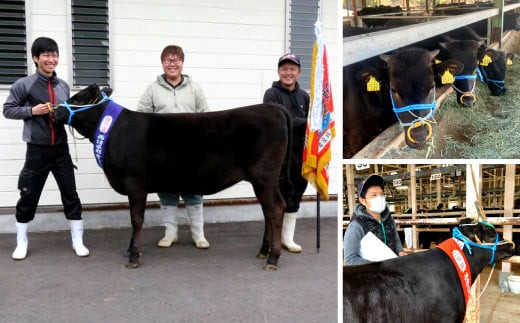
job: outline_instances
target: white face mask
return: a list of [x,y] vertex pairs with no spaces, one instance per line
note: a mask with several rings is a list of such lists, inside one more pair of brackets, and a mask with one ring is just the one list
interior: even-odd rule
[[375,213],[380,214],[385,210],[386,206],[386,201],[385,196],[378,196],[374,198],[369,200],[367,200],[370,204],[369,210]]

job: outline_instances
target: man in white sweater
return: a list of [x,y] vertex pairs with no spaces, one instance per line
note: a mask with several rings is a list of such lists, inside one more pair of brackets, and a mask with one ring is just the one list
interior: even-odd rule
[[[155,82],[148,87],[140,99],[136,111],[155,113],[196,113],[209,111],[206,99],[200,85],[192,81],[188,75],[182,74],[184,59],[184,53],[181,47],[174,45],[169,45],[164,48],[161,54],[161,60],[164,74],[158,76]],[[188,215],[191,225],[192,238],[197,248],[209,248],[209,244],[204,235],[203,226],[203,195],[192,195],[175,192],[158,192],[165,229],[165,235],[158,243],[158,247],[169,247],[178,240],[178,224],[177,220],[179,212],[178,205],[180,195],[185,202]]]

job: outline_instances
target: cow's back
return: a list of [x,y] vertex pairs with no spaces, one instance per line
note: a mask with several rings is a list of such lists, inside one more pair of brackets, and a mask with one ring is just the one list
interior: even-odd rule
[[185,114],[155,114],[126,111],[120,118],[115,126],[108,144],[106,173],[113,187],[121,193],[125,194],[130,186],[145,187],[148,192],[181,190],[187,193],[210,194],[215,193],[242,180],[251,180],[252,172],[261,167],[270,170],[277,178],[286,151],[288,139],[288,115],[282,106],[275,104],[261,104],[252,106],[216,112]]
[[344,322],[430,322],[434,323],[441,322],[462,322],[465,309],[464,298],[457,273],[448,257],[441,250],[433,249],[426,252],[396,258],[382,262],[359,266],[344,267],[343,277]]

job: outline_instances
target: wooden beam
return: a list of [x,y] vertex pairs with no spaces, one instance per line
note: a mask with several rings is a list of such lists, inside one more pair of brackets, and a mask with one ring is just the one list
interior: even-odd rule
[[[515,193],[515,182],[516,164],[506,164],[505,182],[504,189],[504,217],[512,217],[513,213]],[[503,238],[505,239],[512,240],[512,227],[513,226],[509,225],[504,226]],[[502,273],[511,273],[511,263],[502,262]]]

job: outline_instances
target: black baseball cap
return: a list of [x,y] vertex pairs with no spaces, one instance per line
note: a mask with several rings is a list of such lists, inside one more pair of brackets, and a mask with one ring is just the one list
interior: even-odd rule
[[384,191],[384,178],[379,175],[375,175],[375,174],[370,176],[363,181],[359,183],[358,188],[358,197],[360,197],[365,198],[367,190],[371,187],[374,186],[380,186]]
[[300,59],[297,55],[289,53],[287,53],[279,58],[278,65],[279,68],[284,62],[289,61],[299,66],[301,65],[300,60]]

